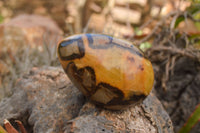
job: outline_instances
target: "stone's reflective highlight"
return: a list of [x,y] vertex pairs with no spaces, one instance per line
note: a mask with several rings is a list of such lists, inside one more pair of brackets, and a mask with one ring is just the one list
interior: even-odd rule
[[138,103],[144,99],[150,92],[153,86],[154,79],[154,75],[152,66],[151,62],[144,57],[142,52],[135,46],[128,42],[105,35],[93,34],[80,34],[82,35],[77,35],[66,38],[58,44],[58,53],[59,59],[63,68],[76,87],[82,91],[85,96],[86,96],[96,103],[103,106],[107,108],[115,109],[119,109],[130,104]]

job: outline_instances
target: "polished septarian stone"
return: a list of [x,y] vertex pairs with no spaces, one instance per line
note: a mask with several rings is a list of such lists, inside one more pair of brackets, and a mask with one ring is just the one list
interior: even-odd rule
[[61,64],[64,70],[68,76],[77,88],[87,97],[95,103],[109,109],[120,109],[130,105],[136,104],[141,102],[150,92],[153,86],[154,78],[154,74],[151,62],[145,58],[142,52],[135,46],[129,42],[115,38],[106,35],[96,34],[81,34],[68,37],[61,41],[58,46],[58,56]]

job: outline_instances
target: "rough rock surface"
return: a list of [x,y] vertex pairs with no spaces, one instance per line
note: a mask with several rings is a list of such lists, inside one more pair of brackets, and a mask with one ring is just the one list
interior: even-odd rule
[[[190,116],[194,111],[196,106],[200,103],[200,90],[199,92],[200,86],[200,67],[199,63],[187,58],[180,58],[176,61],[176,65],[174,67],[174,74],[169,76],[169,80],[167,83],[167,89],[165,92],[163,89],[159,89],[162,87],[155,87],[156,89],[157,94],[156,94],[161,101],[163,103],[164,107],[169,114],[173,122],[175,132],[178,132]],[[194,126],[194,127],[191,132],[191,133],[195,133],[200,132],[200,123],[199,123]],[[155,75],[159,76],[159,72],[155,71]]]
[[22,78],[18,80],[14,89],[14,93],[11,97],[3,99],[0,103],[0,123],[2,126],[3,119],[8,119],[12,122],[17,119],[22,121],[29,133],[30,132],[38,133],[49,132],[73,132],[78,133],[101,132],[136,132],[140,133],[144,132],[155,133],[169,133],[173,132],[172,122],[160,103],[156,97],[152,94],[146,98],[144,102],[140,105],[128,108],[124,110],[120,111],[111,111],[107,110],[97,107],[85,99],[83,95],[76,89],[66,76],[61,68],[49,67],[45,67],[41,68],[33,68],[29,73],[25,74]]

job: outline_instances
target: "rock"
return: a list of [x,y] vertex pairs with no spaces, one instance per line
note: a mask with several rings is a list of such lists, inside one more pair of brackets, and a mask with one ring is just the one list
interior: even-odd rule
[[[179,127],[181,127],[182,127],[194,111],[197,105],[199,105],[200,101],[200,94],[199,90],[200,84],[200,72],[198,72],[196,76],[193,78],[193,82],[192,82],[186,86],[185,91],[180,97],[178,103],[180,106],[179,108],[175,109],[175,111],[173,115],[173,120],[174,119],[176,123],[179,123]],[[200,122],[197,122],[197,123],[192,129],[190,132],[191,133],[196,133],[200,132]],[[178,112],[181,112],[181,115],[178,115]],[[178,127],[176,127],[176,131],[178,128]],[[175,115],[178,117],[174,116],[174,115]],[[181,120],[181,121],[178,120],[182,119]]]
[[[174,129],[177,133],[183,125],[187,122],[187,120],[194,111],[196,106],[200,103],[200,93],[199,89],[200,85],[200,74],[199,63],[189,58],[184,57],[180,57],[180,58],[176,60],[176,64],[174,66],[174,73],[172,76],[170,73],[169,79],[166,84],[167,88],[166,92],[162,89],[160,89],[161,87],[157,83],[156,86],[156,91],[158,98],[161,99],[161,103],[162,101],[164,107],[170,116],[171,119],[174,125]],[[200,132],[200,124],[197,124],[192,128],[191,133],[195,133]],[[162,66],[159,71],[155,72],[156,78],[159,79],[158,75],[161,71],[165,71],[163,69],[164,67]]]
[[64,73],[61,68],[49,67],[45,67],[41,68],[34,68],[29,72],[25,74],[22,78],[18,80],[16,85],[14,89],[14,93],[11,97],[3,99],[0,103],[0,124],[3,125],[3,119],[8,119],[11,123],[17,119],[23,122],[28,132],[40,133],[45,132],[73,132],[77,133],[79,132],[83,133],[96,132],[143,132],[160,133],[165,132],[169,133],[173,132],[173,129],[171,121],[169,117],[156,97],[152,93],[143,103],[143,104],[119,111],[113,111],[107,110],[97,107],[91,103],[87,101],[81,93],[72,84]]
[[[14,18],[7,23],[1,24],[0,27],[0,69],[1,67],[0,74],[0,88],[1,92],[0,96],[0,100],[5,96],[7,96],[11,94],[12,89],[11,89],[16,80],[22,73],[28,69],[32,68],[32,66],[38,66],[44,63],[49,63],[53,62],[56,58],[55,53],[56,55],[56,49],[58,40],[62,38],[62,31],[56,24],[53,20],[49,18],[36,15],[21,15]],[[37,58],[34,57],[37,55]]]
[[86,103],[82,108],[79,113],[78,117],[74,119],[69,121],[68,125],[65,131],[66,132],[72,131],[73,132],[85,132],[83,133],[92,132],[118,132],[116,131],[125,132],[146,132],[157,133],[155,132],[162,133],[169,133],[173,132],[172,124],[170,119],[168,115],[164,110],[163,112],[163,108],[161,104],[156,97],[152,94],[142,103],[144,104],[136,106],[120,111],[112,111],[101,109],[96,108],[93,104],[89,103]]
[[0,60],[0,99],[2,99],[4,97],[5,89],[3,89],[4,87],[3,80],[5,76],[9,73],[9,69],[5,64],[5,63]]
[[65,4],[69,1],[67,0],[51,1],[47,1],[35,0],[31,2],[28,0],[8,0],[4,1],[5,4],[5,8],[12,13],[11,15],[7,16],[4,15],[4,17],[13,17],[20,14],[24,13],[33,14],[43,15],[47,16],[51,16],[59,25],[61,27],[65,26],[65,22],[64,21],[67,15],[65,8],[65,6],[68,4]]
[[[167,100],[168,102],[167,106],[166,107],[171,116],[175,125],[176,125],[175,131],[178,131],[184,124],[190,116],[194,111],[196,106],[200,103],[200,94],[199,90],[200,86],[200,69],[195,65],[199,65],[197,63],[189,59],[185,58],[180,58],[182,59],[177,60],[177,64],[175,66],[175,74],[172,76],[167,85],[169,90],[167,92],[169,96],[168,96],[164,99],[162,100]],[[195,133],[200,132],[200,125],[199,123],[194,126],[194,127],[191,132],[191,133]],[[176,86],[176,90],[177,95],[173,95],[174,92],[172,88],[175,88],[174,86]],[[170,107],[171,102],[174,102],[174,106]],[[182,76],[183,77],[185,78],[183,80]],[[172,97],[168,97],[170,96],[174,96]]]
[[[23,119],[22,121],[25,125],[31,125],[34,132],[42,132],[53,131],[57,132],[62,130],[63,125],[65,125],[67,121],[75,117],[78,113],[81,107],[84,102],[84,98],[79,92],[69,81],[61,70],[56,68],[50,68],[46,70],[44,69],[33,68],[28,74],[24,75],[22,79],[19,79],[17,84],[13,95],[9,98],[3,100],[0,104],[0,122],[3,122],[3,119],[7,118],[10,119]],[[24,119],[23,118],[28,118]]]
[[[8,52],[10,49],[11,53],[15,52],[14,53],[24,45],[26,46],[28,45],[32,48],[37,48],[41,51],[43,51],[42,46],[43,46],[45,41],[46,41],[47,45],[53,45],[49,42],[56,42],[60,37],[61,39],[62,32],[55,22],[49,18],[40,16],[38,15],[21,15],[14,18],[10,21],[8,23],[2,24],[0,26],[0,38],[1,36],[0,45],[1,49],[0,52]],[[57,43],[52,44],[54,45]]]

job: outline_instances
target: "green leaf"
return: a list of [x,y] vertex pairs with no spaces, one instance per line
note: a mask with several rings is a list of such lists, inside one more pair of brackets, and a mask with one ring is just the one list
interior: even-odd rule
[[135,27],[134,30],[136,35],[142,35],[143,33],[144,32],[137,27]]
[[145,43],[141,43],[139,47],[142,51],[146,51],[148,49],[152,47],[152,44],[148,42],[143,42]]
[[181,22],[185,20],[185,17],[183,16],[179,16],[176,20],[175,25],[174,23],[174,28],[176,28]]
[[180,130],[179,133],[189,133],[189,132],[195,125],[195,123],[196,125],[199,120],[200,122],[200,104],[198,104],[195,110],[191,115],[187,121],[184,125]]

